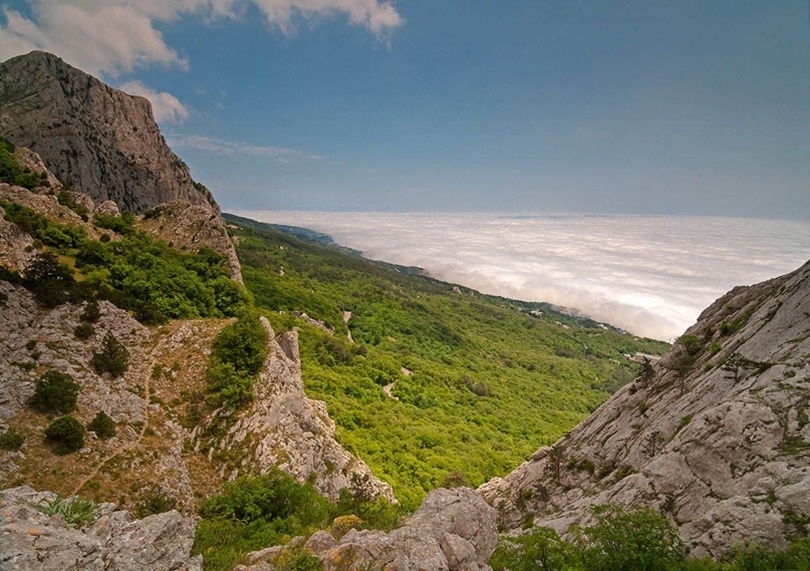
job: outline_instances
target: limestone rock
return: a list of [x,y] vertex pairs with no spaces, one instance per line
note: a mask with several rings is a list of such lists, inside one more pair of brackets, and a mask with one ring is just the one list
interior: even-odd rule
[[[243,451],[242,470],[247,473],[259,472],[265,473],[275,466],[290,474],[302,483],[314,478],[314,486],[320,493],[334,501],[339,499],[340,490],[349,487],[360,487],[372,497],[381,496],[395,502],[391,486],[374,477],[367,465],[344,449],[334,438],[335,424],[329,416],[324,402],[306,398],[301,373],[297,331],[287,332],[276,338],[268,321],[262,317],[262,323],[270,334],[269,353],[259,377],[254,386],[254,399],[218,446],[223,450],[239,450]],[[238,467],[228,476],[235,479],[240,472]]]
[[620,390],[589,417],[549,449],[541,449],[509,475],[486,483],[478,489],[499,512],[503,526],[516,529],[527,514],[533,516],[536,525],[549,525],[564,533],[570,524],[587,518],[588,507],[609,502],[625,505],[649,505],[666,511],[695,556],[723,556],[735,542],[755,540],[773,548],[784,548],[790,538],[803,534],[802,522],[810,518],[810,410],[810,262],[792,273],[754,286],[736,288],[707,308],[693,327],[654,368],[651,378],[640,378]]
[[191,557],[190,552],[194,537],[194,521],[173,511],[150,516],[141,520],[134,520],[127,512],[102,510],[102,515],[85,529],[67,524],[62,516],[47,516],[34,507],[44,500],[52,500],[53,494],[36,492],[26,486],[0,491],[2,549],[0,551],[0,568],[11,571],[34,569],[45,571],[86,571],[113,569],[118,571],[153,570],[184,570],[197,571],[202,569],[201,556]]
[[89,194],[97,203],[111,199],[123,210],[142,213],[158,204],[178,200],[204,207],[218,214],[219,208],[208,190],[192,180],[188,167],[169,149],[154,120],[150,103],[143,97],[132,96],[110,87],[52,55],[44,52],[33,52],[7,60],[0,66],[0,132],[15,145],[27,147],[39,154],[44,162],[62,183],[74,190]]
[[351,530],[333,547],[321,551],[313,550],[323,561],[325,571],[375,569],[389,569],[393,571],[485,571],[491,569],[487,563],[495,548],[497,540],[496,519],[495,511],[474,491],[466,488],[444,489],[439,488],[428,494],[417,511],[406,525],[387,534],[379,531],[361,531]]

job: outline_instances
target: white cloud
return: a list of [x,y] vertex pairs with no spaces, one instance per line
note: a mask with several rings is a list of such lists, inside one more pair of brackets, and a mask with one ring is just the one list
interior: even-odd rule
[[180,148],[191,148],[231,155],[249,155],[269,158],[280,163],[290,163],[300,160],[325,160],[320,156],[306,153],[299,150],[280,147],[253,145],[241,142],[231,141],[216,138],[197,135],[190,135],[168,134],[166,138],[171,147]]
[[364,27],[379,38],[384,38],[404,21],[391,2],[374,0],[28,0],[31,10],[31,18],[3,4],[4,24],[0,24],[0,61],[38,48],[55,53],[73,65],[96,75],[105,74],[112,76],[153,65],[187,67],[189,61],[168,45],[156,24],[174,21],[185,16],[199,17],[206,22],[222,18],[238,18],[245,14],[247,7],[254,5],[263,13],[269,23],[290,34],[294,29],[294,17],[299,16],[311,21],[344,13],[351,24]]
[[139,81],[130,81],[120,86],[120,89],[128,93],[145,97],[151,102],[155,120],[159,123],[180,123],[188,117],[189,113],[188,109],[174,96],[165,92],[159,92],[145,85]]
[[806,261],[810,246],[810,226],[807,222],[722,218],[627,216],[511,216],[460,214],[403,214],[280,212],[241,212],[237,214],[260,220],[306,227],[331,235],[337,242],[364,252],[368,257],[427,269],[432,276],[471,287],[480,291],[520,299],[547,302],[580,310],[583,314],[644,336],[672,340],[693,324],[703,309],[736,285],[751,284],[792,271]]

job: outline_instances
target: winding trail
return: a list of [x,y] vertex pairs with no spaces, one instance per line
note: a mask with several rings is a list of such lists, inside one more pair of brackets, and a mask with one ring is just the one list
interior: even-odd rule
[[151,393],[150,383],[151,377],[151,371],[154,365],[158,351],[161,347],[161,343],[158,340],[150,352],[145,367],[140,368],[134,375],[134,379],[130,379],[136,383],[139,380],[143,379],[145,408],[145,420],[136,439],[128,445],[123,444],[112,452],[113,453],[101,460],[88,475],[84,477],[67,497],[77,495],[89,481],[96,477],[102,468],[111,461],[124,453],[134,450],[141,442],[149,425],[149,409]]

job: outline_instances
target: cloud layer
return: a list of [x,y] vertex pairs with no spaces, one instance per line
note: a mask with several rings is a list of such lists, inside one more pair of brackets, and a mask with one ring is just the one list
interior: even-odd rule
[[172,148],[180,148],[195,149],[230,155],[249,155],[267,158],[276,162],[288,164],[302,159],[317,160],[325,160],[323,157],[306,153],[299,150],[280,147],[255,145],[241,142],[225,140],[213,137],[194,135],[169,134],[165,137]]
[[96,75],[105,74],[114,77],[121,73],[157,65],[186,68],[189,62],[167,43],[157,26],[188,16],[198,17],[204,21],[241,18],[252,5],[261,12],[269,24],[287,34],[294,33],[297,18],[312,22],[323,18],[345,15],[350,24],[363,27],[379,38],[384,38],[404,22],[391,2],[375,0],[29,0],[30,17],[3,4],[2,8],[5,24],[0,24],[0,61],[36,49],[53,52],[72,64]]
[[159,123],[169,122],[172,123],[180,123],[188,117],[189,113],[188,109],[174,96],[165,92],[159,92],[145,85],[141,82],[136,80],[128,82],[120,86],[120,89],[130,94],[144,97],[150,100],[152,107],[155,120]]
[[810,225],[805,222],[699,217],[603,216],[523,216],[472,214],[398,214],[279,212],[239,212],[253,219],[306,227],[329,234],[338,242],[364,252],[368,257],[425,268],[434,277],[472,287],[481,291],[525,300],[544,301],[580,310],[583,314],[645,336],[671,341],[693,323],[704,308],[734,286],[754,283],[789,272],[805,262],[810,248]]

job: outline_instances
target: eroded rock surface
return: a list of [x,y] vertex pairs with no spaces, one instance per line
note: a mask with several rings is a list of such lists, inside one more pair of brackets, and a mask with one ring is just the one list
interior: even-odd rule
[[753,286],[736,288],[710,306],[650,374],[626,386],[552,447],[542,449],[508,476],[485,483],[479,491],[495,506],[504,525],[515,529],[530,514],[537,525],[550,525],[564,532],[570,524],[585,519],[590,506],[610,502],[625,505],[649,504],[666,512],[696,556],[723,556],[735,542],[754,540],[771,547],[783,549],[791,538],[805,533],[810,514],[810,410],[810,262],[793,273]]
[[290,331],[276,337],[268,321],[262,317],[262,322],[270,335],[269,353],[259,378],[254,385],[254,400],[239,417],[219,446],[222,450],[239,450],[242,458],[241,464],[228,477],[235,478],[241,471],[265,473],[276,466],[293,476],[302,483],[314,478],[314,486],[323,495],[333,500],[339,499],[340,489],[361,487],[371,498],[380,495],[390,501],[395,501],[391,486],[374,477],[367,465],[344,449],[334,438],[335,424],[329,416],[324,402],[306,398],[301,373],[297,331]]
[[69,525],[61,515],[47,516],[34,507],[41,503],[52,501],[55,496],[49,492],[38,493],[26,486],[0,491],[0,568],[9,571],[89,571],[114,569],[118,571],[140,571],[147,569],[158,571],[182,570],[197,571],[202,569],[202,556],[191,557],[190,552],[194,537],[194,520],[183,516],[174,510],[137,520],[126,511],[115,511],[112,504],[100,505],[96,520],[84,527]]
[[142,213],[158,204],[177,200],[204,207],[218,214],[219,209],[211,194],[205,187],[194,182],[186,165],[169,149],[154,120],[150,103],[145,98],[126,94],[69,65],[56,56],[43,52],[33,52],[7,60],[0,66],[0,133],[15,145],[27,147],[36,152],[61,182],[72,189],[90,195],[96,203],[111,199],[123,210]]

